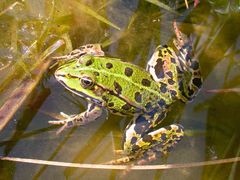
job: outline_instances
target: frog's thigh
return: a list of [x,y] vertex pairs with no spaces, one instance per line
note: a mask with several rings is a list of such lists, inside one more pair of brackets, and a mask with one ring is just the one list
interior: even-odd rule
[[130,153],[135,151],[139,149],[139,148],[140,147],[136,146],[136,142],[138,142],[141,138],[145,134],[151,130],[152,123],[151,120],[149,120],[147,116],[143,115],[140,115],[130,123],[125,130],[123,141],[123,148],[126,153]]

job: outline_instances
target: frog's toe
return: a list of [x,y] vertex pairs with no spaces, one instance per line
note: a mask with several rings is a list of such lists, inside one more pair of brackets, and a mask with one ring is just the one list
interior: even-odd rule
[[66,124],[65,120],[51,120],[47,122],[50,124],[57,125],[65,125]]
[[65,119],[59,120],[54,120],[48,121],[49,124],[58,125],[62,125],[61,129],[60,127],[59,130],[55,133],[58,134],[59,134],[65,129],[75,126],[76,122],[75,123],[76,119],[76,115],[68,115],[62,112],[60,112],[60,115]]
[[68,127],[68,124],[66,120],[51,120],[53,121],[48,121],[49,124],[58,125],[62,125],[62,127],[58,129],[56,133],[57,135],[61,133],[62,131]]
[[114,154],[117,155],[124,155],[125,154],[124,150],[123,150],[117,149],[119,150],[114,150]]
[[49,124],[58,125],[62,125],[57,131],[56,133],[57,135],[61,133],[64,129],[71,127],[72,126],[68,124],[72,124],[70,123],[65,120],[57,120],[59,121],[55,120],[57,121],[48,121]]
[[60,112],[60,115],[65,118],[68,119],[72,117],[72,114],[70,117],[69,115],[64,113],[65,112]]
[[64,118],[61,120],[54,120],[48,121],[49,124],[58,125],[65,125],[72,121],[72,116],[70,116],[62,112],[60,112],[60,115]]
[[67,128],[67,124],[65,124],[60,128],[58,129],[56,133],[57,135],[61,133],[63,130]]
[[102,164],[107,164],[116,165],[125,164],[133,160],[134,158],[131,156],[127,156],[117,159],[112,160],[104,163]]

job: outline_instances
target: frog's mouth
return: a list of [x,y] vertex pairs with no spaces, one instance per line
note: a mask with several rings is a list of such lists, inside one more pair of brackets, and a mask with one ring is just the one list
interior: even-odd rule
[[66,75],[61,73],[57,73],[56,71],[55,76],[56,80],[59,82],[67,89],[71,92],[77,95],[78,96],[79,96],[88,100],[89,101],[94,103],[100,106],[104,105],[103,104],[103,101],[100,100],[92,97],[84,93],[73,88],[71,88],[66,84],[64,80],[66,79]]

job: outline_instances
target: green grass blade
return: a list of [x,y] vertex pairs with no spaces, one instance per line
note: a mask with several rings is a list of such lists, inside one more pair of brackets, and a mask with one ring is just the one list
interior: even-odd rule
[[161,2],[160,2],[157,0],[144,0],[146,1],[153,4],[158,6],[166,10],[175,14],[179,15],[179,13],[175,11],[171,8],[165,4]]
[[74,1],[72,4],[77,8],[83,12],[97,19],[102,22],[107,24],[118,30],[120,30],[120,27],[116,26],[116,25],[109,21],[105,18],[97,13],[93,10],[87,6],[78,2]]

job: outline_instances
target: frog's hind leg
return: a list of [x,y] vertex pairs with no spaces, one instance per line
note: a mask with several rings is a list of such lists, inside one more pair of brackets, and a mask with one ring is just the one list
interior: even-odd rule
[[179,97],[180,95],[178,91],[177,91],[179,86],[178,84],[179,80],[179,76],[182,72],[180,68],[179,69],[180,65],[178,59],[173,49],[170,47],[166,45],[162,46],[160,44],[155,50],[152,56],[148,62],[146,70],[150,73],[155,81],[160,83],[160,89],[161,93],[165,93],[167,90],[172,96],[172,98]]
[[[156,129],[159,123],[153,122],[153,119],[147,115],[143,114],[145,115],[140,115],[131,122],[127,127],[124,134],[123,141],[123,148],[125,153],[128,154],[134,154],[140,150],[146,150],[156,145],[161,144],[169,144],[177,142],[177,140],[180,140],[183,136],[183,127],[180,125],[171,125],[164,128]],[[162,115],[160,119],[162,120],[165,116],[166,115]]]
[[173,76],[177,74],[177,66],[180,66],[176,63],[179,63],[174,59],[176,59],[176,55],[172,48],[166,45],[159,45],[155,50],[153,54],[147,64],[146,70],[152,75],[153,79],[157,82],[163,82],[168,83],[168,81],[172,81],[175,76]]
[[180,72],[182,72],[178,74],[183,76],[178,80],[179,86],[179,90],[181,93],[180,99],[184,101],[191,100],[196,95],[202,84],[202,80],[200,70],[200,66],[198,60],[193,58],[193,47],[191,38],[189,38],[179,30],[175,21],[174,21],[173,25],[176,36],[176,39],[173,40],[175,46],[178,50],[176,61],[177,60],[179,65],[179,69]]
[[88,109],[84,112],[81,113],[77,115],[67,115],[63,113],[60,114],[66,119],[60,120],[48,121],[49,124],[59,125],[63,125],[57,132],[57,134],[61,133],[64,129],[76,126],[84,125],[90,122],[95,120],[99,117],[100,117],[102,113],[102,109],[98,106],[92,103],[89,103],[88,105]]
[[192,40],[189,38],[179,30],[175,21],[173,25],[175,33],[177,38],[174,40],[174,44],[178,51],[177,53],[170,47],[166,45],[162,46],[161,45],[156,48],[152,56],[148,62],[146,69],[152,76],[155,81],[161,83],[161,88],[159,88],[164,90],[167,85],[173,98],[177,97],[185,102],[192,99],[196,95],[202,84],[202,80],[200,70],[199,61],[193,58],[193,51]]
[[140,164],[144,164],[145,162],[149,162],[159,158],[164,155],[168,154],[174,147],[178,142],[180,142],[184,135],[184,130],[182,126],[178,124],[172,124],[172,125],[161,128],[147,134],[141,139],[139,141],[137,144],[140,144],[148,142],[151,146],[147,150],[143,152],[142,158],[136,163]]
[[[144,164],[144,163],[152,161],[170,152],[177,143],[182,139],[184,135],[184,131],[182,126],[178,124],[172,124],[172,125],[164,127],[161,128],[151,132],[144,135],[140,138],[137,138],[136,133],[135,134],[131,139],[129,138],[128,137],[124,145],[124,150],[126,151],[127,155],[127,156],[114,160],[106,163],[109,164],[122,164],[130,162],[130,161],[138,159],[137,164]],[[132,130],[127,130],[130,131]],[[129,133],[131,132],[126,132]],[[130,139],[130,144],[129,142]]]

